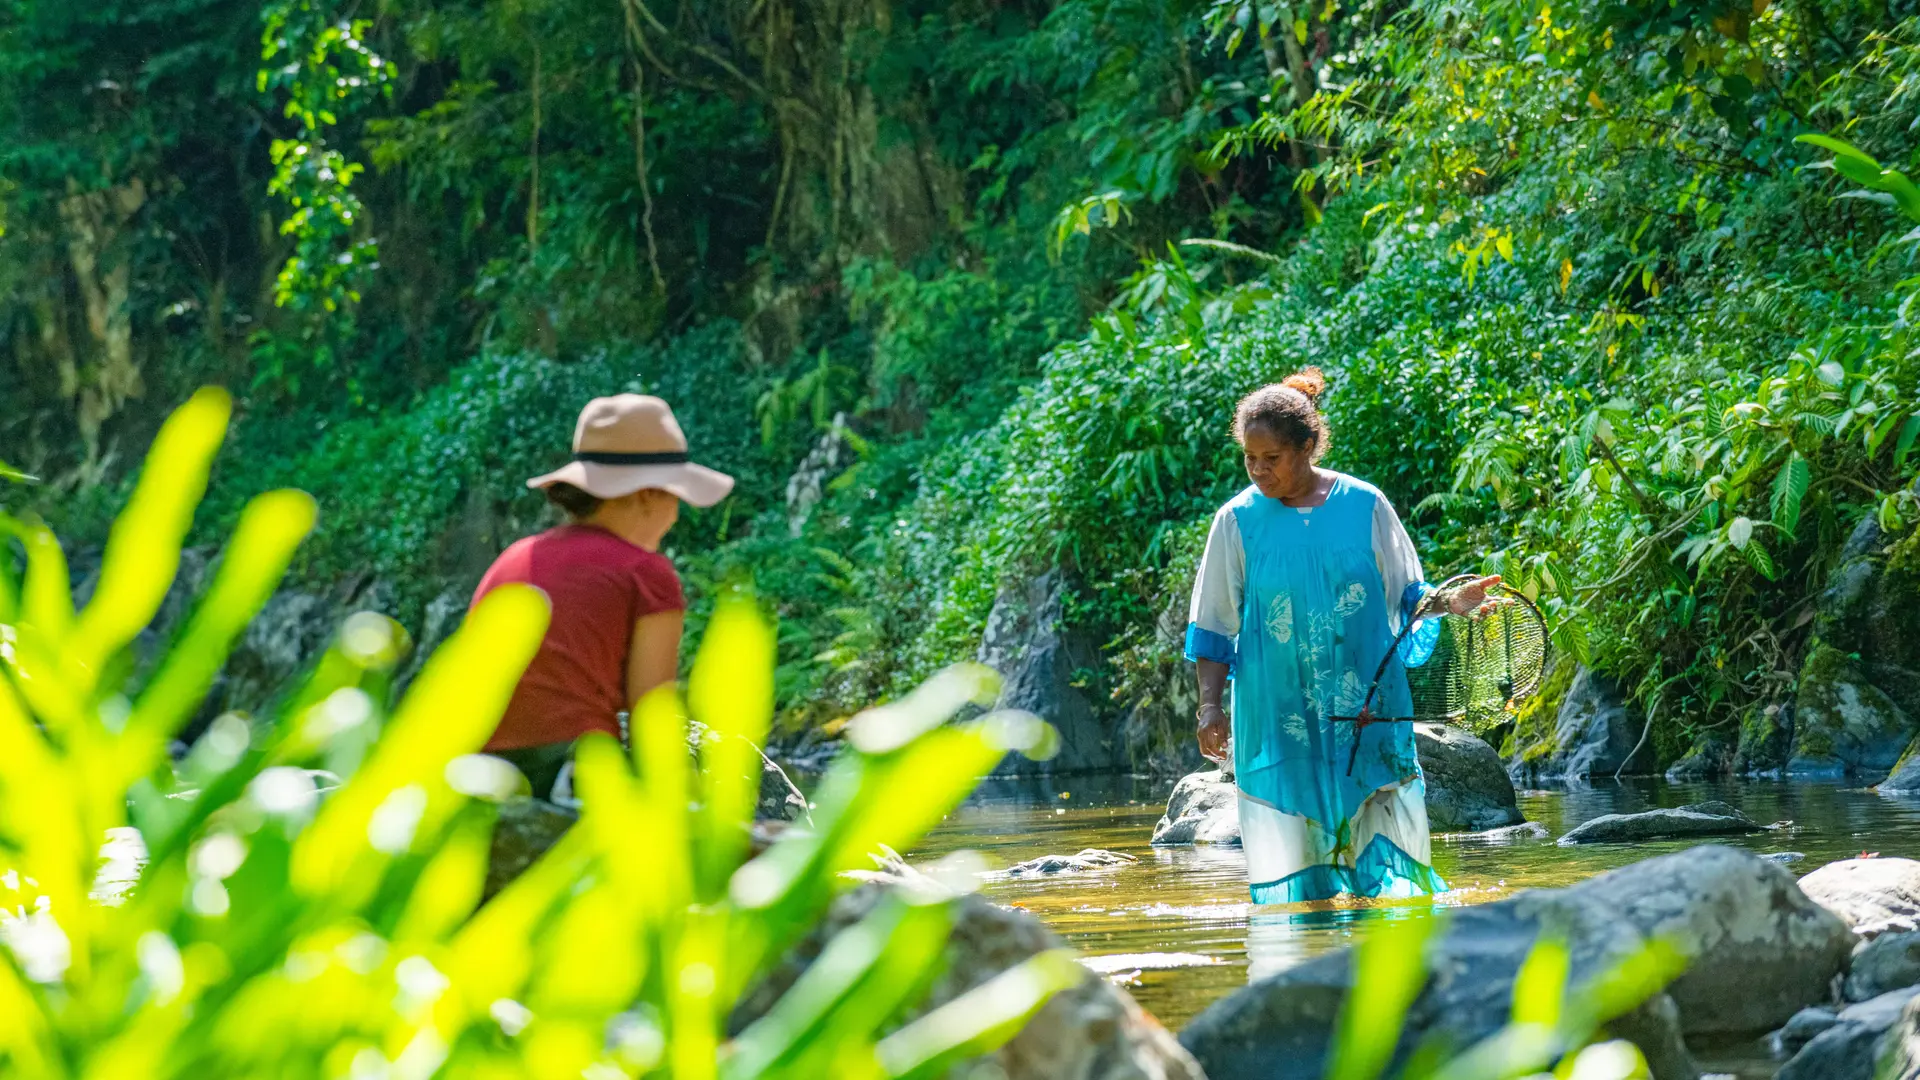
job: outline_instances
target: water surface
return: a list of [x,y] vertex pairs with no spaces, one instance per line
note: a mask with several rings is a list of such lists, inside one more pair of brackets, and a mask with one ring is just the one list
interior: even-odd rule
[[[1142,1005],[1174,1031],[1214,1000],[1255,979],[1351,943],[1356,930],[1383,914],[1384,905],[1361,902],[1255,907],[1246,900],[1244,855],[1237,849],[1194,848],[1154,849],[1147,844],[1173,781],[1121,777],[990,783],[947,819],[909,859],[916,862],[960,849],[973,849],[1002,865],[1096,846],[1138,857],[1131,865],[1101,872],[991,881],[983,891],[994,901],[1032,912],[1103,969],[1111,969]],[[1574,790],[1521,792],[1519,802],[1527,818],[1547,825],[1550,838],[1501,844],[1435,837],[1435,867],[1454,888],[1437,902],[1456,906],[1500,899],[1526,888],[1566,885],[1644,857],[1687,848],[1698,840],[1559,848],[1552,840],[1586,819],[1603,815],[1721,798],[1761,823],[1791,821],[1787,828],[1719,841],[1761,852],[1800,852],[1806,857],[1788,865],[1797,874],[1865,851],[1920,856],[1920,803],[1834,785],[1774,782],[1672,784],[1647,780],[1605,783]]]

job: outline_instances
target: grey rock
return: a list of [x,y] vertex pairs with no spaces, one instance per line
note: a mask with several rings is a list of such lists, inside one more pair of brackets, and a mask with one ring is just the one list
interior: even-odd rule
[[554,844],[579,819],[576,811],[543,800],[525,797],[508,800],[500,808],[492,839],[489,863],[483,895],[490,898],[525,870]]
[[1550,834],[1546,826],[1538,822],[1525,822],[1518,825],[1476,832],[1463,832],[1440,834],[1436,839],[1459,843],[1465,842],[1491,844],[1503,844],[1534,840],[1546,840]]
[[1893,768],[1891,774],[1875,788],[1880,794],[1895,796],[1911,796],[1920,795],[1920,752],[1920,739],[1916,739],[1906,750]]
[[1180,780],[1171,794],[1166,813],[1156,825],[1151,842],[1155,846],[1182,846],[1196,844],[1213,844],[1238,847],[1241,843],[1237,795],[1234,785],[1218,769],[1189,774]]
[[1865,662],[1822,641],[1811,647],[1799,673],[1795,704],[1795,753],[1787,768],[1788,774],[1807,777],[1854,776],[1885,776],[1895,767],[1914,737],[1913,719],[1902,705],[1876,683]]
[[[759,790],[754,815],[755,819],[779,821],[811,820],[808,800],[781,767],[756,746],[753,751],[759,760]],[[701,747],[722,738],[719,734],[697,720],[689,725],[689,750],[698,763]]]
[[1660,839],[1734,835],[1760,831],[1764,828],[1736,809],[1724,803],[1704,803],[1681,808],[1663,808],[1628,814],[1607,814],[1584,822],[1561,837],[1557,842],[1561,847],[1589,843],[1629,843]]
[[1477,831],[1513,826],[1525,820],[1517,805],[1512,782],[1494,748],[1472,734],[1451,725],[1423,723],[1414,725],[1415,743],[1426,785],[1426,804],[1431,828],[1436,831]]
[[[1552,927],[1569,945],[1572,986],[1585,986],[1657,937],[1674,943],[1689,964],[1663,994],[1611,1025],[1611,1031],[1641,1047],[1656,1078],[1691,1077],[1697,1072],[1682,1043],[1683,1036],[1755,1035],[1779,1026],[1809,1003],[1824,999],[1852,944],[1844,925],[1799,893],[1790,874],[1750,853],[1710,846],[1644,861],[1565,889],[1531,891],[1513,899],[1455,911],[1429,953],[1432,974],[1411,1008],[1394,1057],[1399,1063],[1419,1040],[1440,1033],[1462,1046],[1496,1031],[1508,1019],[1514,975],[1543,929]],[[1340,1007],[1352,984],[1351,953],[1343,952],[1310,961],[1233,993],[1204,1012],[1180,1037],[1211,1076],[1251,1080],[1305,1080],[1322,1076]]]
[[819,438],[788,480],[785,491],[788,523],[791,537],[800,537],[813,508],[823,497],[827,483],[858,459],[845,412],[835,413],[829,428]]
[[1920,930],[1884,933],[1864,943],[1854,954],[1844,987],[1844,997],[1851,1002],[1864,1002],[1893,990],[1920,985]]
[[1837,1021],[1838,1015],[1834,1009],[1814,1006],[1802,1010],[1793,1016],[1784,1027],[1770,1036],[1769,1043],[1775,1057],[1779,1059],[1790,1058],[1814,1038],[1831,1028]]
[[1073,684],[1078,670],[1099,665],[1098,643],[1067,626],[1063,607],[1068,586],[1063,572],[1055,570],[1001,591],[988,615],[977,660],[1002,675],[1002,691],[996,707],[1030,712],[1052,723],[1061,738],[1059,752],[1048,761],[1034,761],[1020,754],[1010,754],[1000,767],[1000,775],[1057,774],[1111,771],[1129,764],[1120,736],[1100,722],[1088,697]]
[[1828,999],[1832,980],[1844,969],[1855,941],[1843,922],[1805,896],[1787,869],[1744,850],[1707,844],[1681,852],[1645,860],[1586,881],[1567,890],[1625,920],[1645,936],[1667,938],[1688,958],[1688,969],[1668,987],[1688,1035],[1758,1034],[1777,1027],[1802,1007]]
[[[1920,1075],[1920,993],[1908,998],[1893,1026],[1881,1036],[1875,1053],[1874,1074],[1877,1080],[1913,1080]],[[1908,988],[1904,994],[1917,988]]]
[[1133,864],[1138,860],[1133,856],[1103,849],[1089,848],[1072,855],[1047,855],[1024,861],[1006,869],[1003,875],[1013,877],[1101,871]]
[[[1583,987],[1637,951],[1644,941],[1630,925],[1596,906],[1571,897],[1568,890],[1544,890],[1451,912],[1442,935],[1429,946],[1430,976],[1409,1009],[1385,1075],[1396,1076],[1415,1045],[1436,1036],[1459,1048],[1495,1033],[1509,1018],[1515,974],[1543,931],[1563,934],[1570,947],[1571,986]],[[1326,1074],[1338,1019],[1354,980],[1351,950],[1314,959],[1254,983],[1212,1004],[1179,1036],[1209,1076],[1249,1080],[1318,1080]],[[1657,1080],[1692,1080],[1698,1073],[1683,1044],[1677,1011],[1670,997],[1660,994],[1610,1026],[1614,1035],[1639,1045]]]
[[[1205,1080],[1205,1075],[1188,1052],[1121,988],[1089,969],[1075,986],[1056,994],[1008,1044],[977,1061],[977,1067],[1013,1080]],[[927,998],[909,1014],[915,1016],[945,1003],[1036,954],[1063,946],[1061,940],[1028,913],[996,906],[973,894],[956,900],[946,968],[935,980]],[[831,937],[873,909],[887,886],[869,883],[836,899],[821,924],[743,1001],[729,1025],[737,1031],[769,1008],[814,960]],[[953,1075],[968,1075],[964,1064]]]
[[1735,773],[1741,775],[1778,775],[1793,755],[1794,728],[1792,703],[1788,703],[1752,708],[1743,714],[1733,768]]
[[1834,913],[1860,937],[1871,938],[1888,931],[1920,929],[1920,862],[1907,858],[1875,858],[1840,860],[1817,869],[1800,878],[1800,887],[1811,899]]
[[1777,852],[1762,853],[1760,857],[1769,861],[1784,865],[1792,864],[1804,861],[1806,857],[1804,853],[1791,851]]
[[1776,1080],[1868,1080],[1876,1075],[1875,1066],[1883,1039],[1899,1023],[1919,988],[1909,987],[1851,1006],[1839,1013],[1832,1024],[1807,1041],[1776,1075]]
[[1729,775],[1733,770],[1735,752],[1715,736],[1706,736],[1695,745],[1690,752],[1668,768],[1664,777],[1670,782],[1709,779]]
[[1650,742],[1643,742],[1645,719],[1609,678],[1583,667],[1577,669],[1556,719],[1550,748],[1529,750],[1525,760],[1514,764],[1515,779],[1530,782],[1648,774],[1654,772],[1655,758]]

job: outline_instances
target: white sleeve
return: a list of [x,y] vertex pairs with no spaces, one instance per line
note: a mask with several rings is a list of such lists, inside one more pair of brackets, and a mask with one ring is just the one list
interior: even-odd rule
[[1230,508],[1223,507],[1215,515],[1197,572],[1191,600],[1187,652],[1190,659],[1210,659],[1231,664],[1232,640],[1240,633],[1241,607],[1245,581],[1245,554],[1236,517]]
[[[1411,539],[1390,503],[1382,495],[1376,502],[1373,515],[1373,545],[1384,588],[1390,630],[1397,634],[1403,626],[1404,618],[1418,598],[1418,594],[1426,591],[1424,572],[1417,552]],[[1419,592],[1409,598],[1409,589],[1420,585]]]

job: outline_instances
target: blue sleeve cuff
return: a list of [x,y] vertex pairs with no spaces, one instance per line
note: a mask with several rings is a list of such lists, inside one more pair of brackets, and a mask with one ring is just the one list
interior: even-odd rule
[[1237,655],[1234,639],[1222,634],[1204,629],[1195,624],[1189,623],[1185,643],[1185,655],[1190,661],[1208,660],[1226,665],[1231,671],[1235,666]]
[[[1425,618],[1416,622],[1401,644],[1400,653],[1403,664],[1409,667],[1423,666],[1431,657],[1438,643],[1441,627],[1440,619],[1435,618]],[[1409,618],[1433,587],[1425,582],[1413,582],[1406,588],[1401,599],[1403,620]]]

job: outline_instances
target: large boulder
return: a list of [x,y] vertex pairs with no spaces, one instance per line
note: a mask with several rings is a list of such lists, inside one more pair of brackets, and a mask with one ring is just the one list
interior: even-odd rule
[[[1702,847],[1632,865],[1566,889],[1532,891],[1502,902],[1454,911],[1429,953],[1431,975],[1408,1014],[1395,1060],[1436,1032],[1462,1046],[1496,1031],[1508,1018],[1515,974],[1542,932],[1550,929],[1568,943],[1573,987],[1585,986],[1657,938],[1672,942],[1687,960],[1687,969],[1663,992],[1611,1026],[1615,1034],[1639,1045],[1658,1079],[1696,1074],[1681,1037],[1757,1034],[1778,1026],[1812,1001],[1825,1000],[1832,978],[1843,968],[1852,940],[1843,923],[1801,895],[1791,876],[1775,864],[1732,848]],[[1239,990],[1204,1012],[1180,1037],[1211,1076],[1253,1080],[1305,1080],[1322,1076],[1340,1007],[1352,984],[1352,956],[1345,952],[1319,958]]]
[[1547,745],[1524,748],[1512,767],[1515,779],[1530,782],[1649,774],[1655,770],[1655,757],[1650,741],[1643,738],[1646,733],[1645,717],[1629,703],[1614,681],[1583,666],[1577,669],[1558,713]]
[[[1013,1039],[978,1063],[1008,1080],[1205,1080],[1205,1075],[1187,1051],[1122,989],[1089,969],[1077,985],[1054,996]],[[993,905],[975,894],[956,900],[946,968],[935,980],[926,999],[914,1011],[914,1016],[943,1004],[1036,954],[1063,946],[1061,940],[1028,913]],[[742,1002],[731,1022],[736,1031],[766,1011],[819,956],[827,940],[871,911],[891,885],[874,881],[836,899],[822,923]]]
[[1778,776],[1793,756],[1794,731],[1792,702],[1748,708],[1742,717],[1733,766],[1735,773],[1751,776]]
[[[1569,901],[1563,891],[1546,891],[1449,912],[1443,934],[1429,947],[1430,976],[1407,1012],[1387,1075],[1396,1075],[1416,1045],[1437,1036],[1460,1048],[1498,1031],[1509,1019],[1517,971],[1542,933],[1565,934],[1570,947],[1572,986],[1587,986],[1640,949],[1644,940],[1627,923],[1592,905]],[[1356,978],[1350,950],[1315,959],[1260,980],[1214,1003],[1191,1022],[1179,1037],[1209,1076],[1248,1080],[1317,1080],[1326,1075],[1339,1017]],[[1611,1025],[1613,1033],[1640,1046],[1657,1080],[1692,1080],[1698,1073],[1685,1048],[1674,1003],[1663,992]]]
[[1661,808],[1630,814],[1607,814],[1586,821],[1563,835],[1557,842],[1561,847],[1589,843],[1632,843],[1648,840],[1733,835],[1762,831],[1763,827],[1732,806],[1722,802],[1709,802],[1677,808]]
[[1196,844],[1241,845],[1236,786],[1222,771],[1216,769],[1190,774],[1179,781],[1170,797],[1167,810],[1155,827],[1151,841],[1153,846],[1183,846]]
[[1035,761],[1021,754],[1010,754],[999,769],[1004,774],[1107,772],[1129,765],[1119,732],[1109,730],[1096,715],[1091,700],[1075,684],[1078,670],[1099,666],[1098,643],[1066,626],[1064,607],[1067,585],[1064,574],[1057,570],[1003,589],[989,612],[977,660],[1001,674],[1003,687],[996,707],[1030,712],[1052,723],[1060,737],[1059,752],[1049,760]]
[[[1920,987],[1907,987],[1846,1008],[1833,1021],[1804,1044],[1776,1075],[1776,1080],[1871,1080],[1878,1075],[1876,1068],[1883,1044],[1900,1038],[1894,1028],[1900,1026]],[[1908,1077],[1915,1073],[1908,1071],[1886,1075]]]
[[1841,860],[1816,869],[1800,879],[1799,886],[1807,896],[1836,915],[1860,937],[1871,938],[1885,932],[1920,930],[1920,860],[1875,857]]
[[1912,740],[1920,718],[1920,602],[1920,569],[1891,556],[1892,541],[1871,514],[1856,526],[1817,606],[1813,644],[1802,666],[1795,699],[1795,755],[1789,770],[1805,774],[1886,775]]
[[1430,825],[1435,832],[1475,832],[1515,825],[1525,821],[1516,801],[1513,785],[1496,751],[1484,741],[1455,726],[1433,723],[1414,724],[1416,748],[1425,779],[1427,808]]

